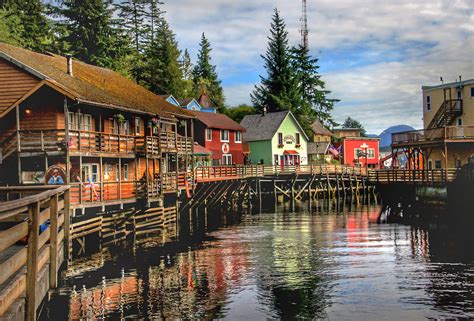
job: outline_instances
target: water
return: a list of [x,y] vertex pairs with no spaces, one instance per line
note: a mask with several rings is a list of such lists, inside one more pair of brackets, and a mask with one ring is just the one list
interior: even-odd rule
[[472,237],[447,228],[421,228],[392,224],[380,225],[375,222],[380,209],[376,207],[364,208],[339,213],[332,211],[245,215],[235,223],[204,234],[200,229],[176,242],[161,244],[158,239],[150,239],[140,246],[132,246],[127,249],[111,249],[93,255],[75,263],[43,309],[41,319],[61,320],[98,319],[222,319],[226,320],[305,319],[350,320],[426,320],[430,318],[474,318],[474,254],[472,250]]

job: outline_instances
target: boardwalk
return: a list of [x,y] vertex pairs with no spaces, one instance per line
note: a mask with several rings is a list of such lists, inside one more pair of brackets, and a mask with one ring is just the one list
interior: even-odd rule
[[[58,271],[64,259],[64,241],[69,239],[69,204],[68,185],[54,188],[48,187],[25,187],[0,187],[1,200],[0,209],[0,319],[15,320],[36,320],[36,310],[49,289],[57,286],[58,278]],[[3,192],[9,192],[8,196]]]

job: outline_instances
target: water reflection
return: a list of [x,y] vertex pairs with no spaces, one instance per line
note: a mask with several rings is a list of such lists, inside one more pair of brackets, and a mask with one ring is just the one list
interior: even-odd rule
[[77,264],[64,279],[60,288],[43,310],[42,319],[60,320],[101,319],[225,319],[234,320],[289,319],[382,320],[424,320],[437,317],[474,317],[474,256],[470,248],[473,237],[447,229],[428,229],[391,224],[382,226],[376,223],[380,208],[366,207],[339,213],[328,211],[247,215],[238,220],[240,224],[225,226],[206,235],[196,230],[180,241],[163,244],[151,238],[144,246],[131,248],[127,251],[107,250]]

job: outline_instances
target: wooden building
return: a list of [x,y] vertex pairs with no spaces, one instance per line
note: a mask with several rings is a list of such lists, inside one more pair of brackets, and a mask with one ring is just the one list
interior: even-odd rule
[[174,193],[186,185],[186,173],[193,149],[193,123],[194,115],[185,109],[178,107],[113,71],[83,63],[74,59],[51,54],[40,54],[0,42],[0,184],[70,184],[71,203],[74,208],[81,208],[112,205],[122,206],[127,203],[161,201],[166,193]]
[[244,164],[244,156],[242,134],[246,129],[225,115],[211,112],[193,111],[193,113],[196,117],[196,123],[194,127],[194,140],[212,153],[211,157],[213,165],[221,165]]
[[474,162],[474,79],[460,80],[456,82],[422,87],[423,97],[423,129],[396,133],[392,133],[392,156],[403,152],[408,160],[405,167],[411,169],[426,169],[459,168],[470,162]]

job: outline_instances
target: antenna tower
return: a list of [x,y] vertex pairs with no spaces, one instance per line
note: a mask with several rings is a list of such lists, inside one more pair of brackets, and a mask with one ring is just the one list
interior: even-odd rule
[[302,16],[300,20],[301,20],[301,31],[300,29],[301,35],[301,44],[304,48],[308,50],[308,32],[309,34],[307,19],[307,9],[306,0],[302,0]]

